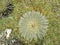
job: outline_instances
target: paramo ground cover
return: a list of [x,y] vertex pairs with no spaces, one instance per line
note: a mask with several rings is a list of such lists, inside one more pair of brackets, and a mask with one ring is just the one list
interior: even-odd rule
[[[24,42],[22,43],[26,43],[23,45],[37,45],[35,44],[40,45],[59,45],[60,43],[59,44],[60,40],[60,0],[1,0],[0,3],[0,31],[2,34],[5,30],[6,29],[12,29],[11,36],[11,38],[9,38],[9,41],[12,37],[15,38],[16,39],[17,37],[18,40]],[[42,36],[38,34],[40,34],[44,33],[44,37],[42,34],[43,38],[41,40],[39,36]],[[48,23],[47,25],[42,25],[44,24],[45,24]],[[8,41],[6,40],[4,39],[4,41]],[[36,18],[37,20],[38,21],[35,20]],[[38,32],[39,29],[40,32]],[[47,28],[45,27],[48,26]],[[8,44],[3,44],[6,45]],[[46,34],[45,32],[46,30]],[[12,43],[11,45],[13,45]],[[10,4],[12,5],[9,5]],[[49,21],[46,21],[47,20]],[[38,22],[40,23],[37,23]],[[42,29],[41,27],[42,26]]]

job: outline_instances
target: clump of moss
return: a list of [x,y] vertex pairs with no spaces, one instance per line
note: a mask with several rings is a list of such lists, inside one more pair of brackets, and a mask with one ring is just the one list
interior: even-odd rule
[[8,0],[0,0],[0,12],[4,10],[4,8],[5,10],[8,2]]

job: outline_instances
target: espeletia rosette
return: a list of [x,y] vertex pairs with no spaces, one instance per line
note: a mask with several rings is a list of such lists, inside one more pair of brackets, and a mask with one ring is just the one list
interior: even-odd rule
[[24,13],[20,20],[19,21],[19,32],[24,39],[28,41],[32,41],[33,40],[37,41],[38,39],[42,39],[47,31],[48,23],[48,21],[46,17],[45,16],[41,16],[43,15],[39,12],[33,11],[29,11],[25,13]]

